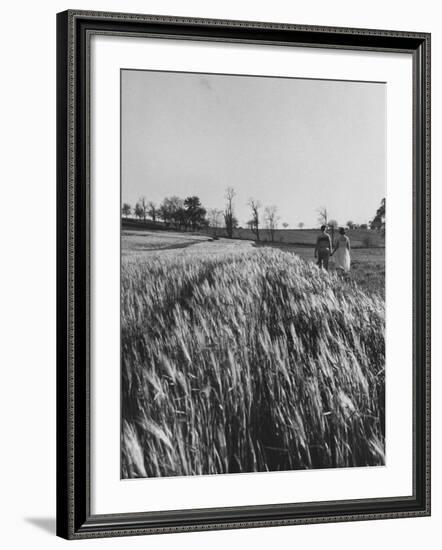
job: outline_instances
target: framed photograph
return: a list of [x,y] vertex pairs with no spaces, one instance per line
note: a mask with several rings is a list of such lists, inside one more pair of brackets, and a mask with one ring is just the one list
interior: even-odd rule
[[428,33],[322,27],[67,10],[57,16],[57,149],[58,207],[57,534],[68,539],[421,516],[430,515],[430,37]]

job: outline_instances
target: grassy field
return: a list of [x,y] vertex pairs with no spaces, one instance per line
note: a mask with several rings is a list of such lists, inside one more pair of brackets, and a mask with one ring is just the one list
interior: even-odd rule
[[[385,249],[381,247],[374,248],[352,248],[351,257],[351,270],[347,277],[348,280],[355,282],[363,289],[370,294],[375,293],[384,297],[385,289]],[[263,243],[261,247],[273,247],[289,253],[295,254],[308,261],[315,262],[314,255],[314,246],[309,246],[290,245],[275,243]],[[330,259],[330,270],[333,271],[335,266],[333,256]]]
[[[319,270],[311,261],[314,250],[304,247],[258,246],[250,240],[214,240],[196,235],[159,232],[124,232],[122,239],[122,474],[123,478],[376,465],[384,464],[384,349],[383,250],[354,250],[354,268],[349,279]],[[376,278],[376,283],[366,283],[367,273]]]

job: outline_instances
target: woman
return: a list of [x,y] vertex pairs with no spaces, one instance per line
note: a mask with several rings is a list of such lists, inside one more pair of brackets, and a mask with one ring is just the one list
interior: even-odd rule
[[333,253],[335,261],[336,268],[341,270],[345,273],[349,271],[351,262],[350,257],[350,242],[349,238],[345,234],[345,229],[340,227],[339,232],[339,236],[336,241]]

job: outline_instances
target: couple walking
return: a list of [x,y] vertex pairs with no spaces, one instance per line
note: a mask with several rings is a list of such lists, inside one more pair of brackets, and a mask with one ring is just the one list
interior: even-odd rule
[[333,248],[330,236],[327,232],[327,226],[323,225],[321,228],[321,234],[318,236],[315,249],[315,258],[317,258],[317,263],[319,267],[323,267],[328,271],[329,257],[335,255],[335,264],[337,269],[347,272],[350,270],[350,243],[349,239],[345,234],[345,228],[339,228],[339,235]]

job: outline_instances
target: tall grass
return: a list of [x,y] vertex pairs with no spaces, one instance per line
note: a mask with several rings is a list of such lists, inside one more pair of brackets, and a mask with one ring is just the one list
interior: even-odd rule
[[123,478],[376,465],[384,464],[384,302],[378,295],[369,296],[353,283],[346,282],[297,257],[272,249],[258,249],[237,256],[219,255],[206,258],[156,255],[123,264],[122,272],[122,474]]

